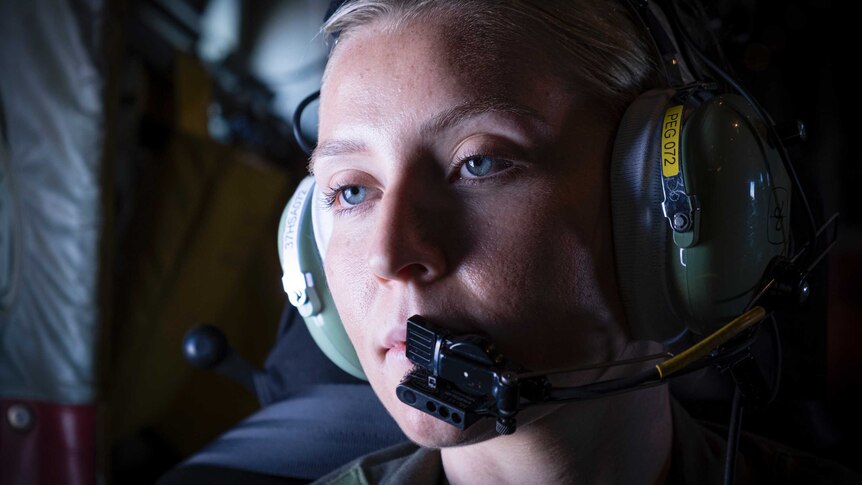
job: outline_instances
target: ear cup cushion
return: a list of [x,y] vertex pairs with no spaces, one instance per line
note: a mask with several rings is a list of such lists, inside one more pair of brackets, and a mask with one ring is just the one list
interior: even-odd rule
[[661,208],[663,197],[660,162],[660,141],[659,132],[665,111],[675,93],[674,89],[655,89],[643,93],[627,109],[622,118],[615,138],[610,169],[611,212],[617,279],[632,338],[662,341],[675,337],[686,329],[673,310],[667,290],[669,282],[667,258],[673,257],[668,253],[670,230]]
[[[322,259],[331,229],[329,213],[314,215],[319,209],[320,195],[313,178],[309,176],[300,183],[284,210],[279,226],[278,241],[282,267],[284,288],[291,303],[298,308],[306,323],[310,334],[320,348],[334,363],[353,376],[364,380],[365,375],[336,309],[326,278]],[[321,228],[312,227],[319,221]],[[319,245],[323,245],[324,249],[320,250]]]
[[327,209],[322,201],[323,200],[322,193],[319,187],[315,184],[311,209],[312,223],[315,241],[321,262],[324,260],[332,231],[333,217],[332,211]]

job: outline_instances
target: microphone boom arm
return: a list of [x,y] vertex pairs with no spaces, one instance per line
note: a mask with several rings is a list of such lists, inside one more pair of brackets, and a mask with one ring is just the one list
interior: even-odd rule
[[406,376],[396,389],[396,396],[404,403],[461,429],[466,429],[481,417],[495,417],[498,434],[512,434],[516,428],[516,415],[520,410],[535,404],[591,399],[660,385],[670,378],[684,374],[720,358],[714,351],[764,319],[767,313],[763,306],[755,306],[677,356],[672,356],[648,370],[629,377],[608,380],[575,387],[552,388],[546,376],[552,373],[572,372],[615,365],[624,365],[664,357],[670,353],[593,366],[554,371],[549,373],[529,372],[511,363],[486,339],[478,335],[454,335],[435,327],[418,314],[407,320],[406,356],[417,367]]

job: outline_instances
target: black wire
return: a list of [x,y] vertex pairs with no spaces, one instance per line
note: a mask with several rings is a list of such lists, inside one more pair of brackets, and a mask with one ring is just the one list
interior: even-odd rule
[[[690,74],[695,82],[699,81],[703,81],[707,79],[702,70],[702,66],[699,61],[692,56],[691,47],[687,42],[679,42],[678,48],[681,55]],[[671,32],[676,40],[679,37],[678,31],[682,28],[679,12],[675,2],[671,1],[671,9],[664,9]]]
[[[603,381],[576,387],[554,388],[551,392],[565,392],[572,391],[574,395],[582,396],[587,395],[591,396],[594,394],[598,396],[631,389],[643,384],[650,384],[652,380],[660,378],[654,367],[633,376]],[[661,382],[695,372],[709,366],[715,365],[719,366],[730,360],[741,352],[747,351],[756,339],[756,333],[751,333],[749,337],[730,348],[728,348],[721,352],[703,359],[699,362],[691,364],[669,377],[662,380]]]
[[726,452],[724,474],[724,485],[732,485],[735,480],[735,475],[736,457],[738,448],[739,436],[741,429],[742,418],[744,407],[743,408],[742,395],[737,385],[734,390],[728,434]]
[[301,118],[305,108],[320,96],[320,91],[316,91],[305,98],[301,101],[294,112],[292,123],[293,124],[292,128],[294,137],[297,143],[307,156],[311,156],[314,149],[314,144],[305,138],[301,131]]
[[[733,66],[728,60],[721,45],[712,28],[707,28],[706,31],[712,44],[712,47],[724,71],[730,73],[731,77],[734,75]],[[699,0],[681,2],[682,6],[686,8],[694,20],[697,24],[708,25],[709,20],[709,16]],[[676,29],[673,31],[682,33],[687,45],[692,44],[696,47],[697,45],[690,40],[690,36],[684,36],[688,31],[683,31],[686,25],[680,12],[680,2],[674,0],[669,2],[671,6],[670,13],[675,24]]]
[[758,115],[764,122],[770,135],[773,139],[783,163],[799,193],[806,211],[810,227],[812,245],[816,244],[816,233],[818,228],[810,205],[804,189],[783,143],[775,128],[773,119],[746,90],[729,75],[711,61],[696,45],[684,27],[679,30],[685,39],[691,46],[693,52],[712,70],[744,98],[755,110]]
[[776,366],[775,373],[773,380],[772,391],[767,404],[771,404],[776,398],[778,394],[782,378],[783,357],[783,353],[778,325],[774,315],[770,315],[775,358],[774,365]]
[[639,22],[642,28],[650,42],[654,51],[656,60],[658,64],[657,68],[661,70],[668,85],[673,86],[675,82],[664,57],[665,50],[662,44],[662,40],[659,36],[658,32],[654,32],[650,25],[648,17],[653,15],[645,2],[634,0],[625,0],[623,3],[627,6],[634,19]]
[[550,390],[549,398],[554,401],[581,399],[587,399],[605,396],[621,392],[626,392],[639,389],[643,386],[648,387],[661,383],[659,374],[655,368],[628,377],[608,380],[575,387],[555,388]]
[[[632,376],[593,383],[580,386],[552,388],[548,394],[548,402],[553,402],[590,399],[644,389],[666,383],[668,379],[680,377],[713,365],[720,366],[730,361],[741,352],[748,350],[757,337],[756,332],[750,332],[748,337],[731,347],[724,350],[720,353],[707,357],[696,363],[690,364],[680,371],[665,379],[661,379],[656,369],[652,368]],[[537,401],[528,404],[542,404]]]

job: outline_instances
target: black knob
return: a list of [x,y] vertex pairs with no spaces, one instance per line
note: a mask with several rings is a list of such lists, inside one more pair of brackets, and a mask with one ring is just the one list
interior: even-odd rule
[[499,417],[496,421],[496,432],[501,435],[509,435],[515,432],[516,428],[516,422],[514,418]]
[[776,125],[776,130],[783,143],[787,146],[798,144],[798,143],[807,141],[807,129],[804,123],[800,120],[796,120],[791,122],[781,123]]
[[770,264],[767,274],[769,278],[775,280],[763,296],[761,303],[770,310],[781,309],[787,310],[795,308],[804,303],[809,297],[811,289],[806,273],[796,264],[786,258],[776,257]]
[[183,354],[186,360],[193,366],[204,369],[210,369],[222,363],[228,355],[230,351],[227,340],[224,334],[221,330],[214,326],[205,324],[196,326],[187,332],[183,340]]
[[807,277],[803,276],[798,283],[797,290],[797,294],[798,300],[800,304],[804,304],[807,300],[809,298],[811,289],[807,279]]

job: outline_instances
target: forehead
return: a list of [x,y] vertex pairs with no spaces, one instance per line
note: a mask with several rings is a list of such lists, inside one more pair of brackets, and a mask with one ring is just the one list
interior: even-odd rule
[[381,22],[357,28],[337,46],[327,67],[321,98],[321,140],[339,123],[353,121],[365,123],[392,123],[431,115],[448,105],[467,104],[502,104],[519,105],[551,117],[556,115],[546,108],[560,106],[565,93],[563,82],[551,73],[538,50],[526,45],[517,46],[500,39],[483,41],[484,33],[454,28],[451,22],[440,19],[412,23],[392,29]]
[[[326,80],[335,68],[344,64],[352,65],[359,61],[408,67],[411,71],[404,74],[429,74],[429,66],[423,63],[432,59],[436,73],[444,70],[452,74],[469,70],[490,70],[489,74],[502,75],[516,68],[534,66],[538,52],[525,56],[531,42],[515,42],[520,36],[509,29],[493,29],[477,20],[471,21],[460,21],[447,13],[438,16],[429,14],[424,17],[405,20],[382,18],[353,28],[339,40],[326,70]],[[503,76],[500,81],[506,82]]]

